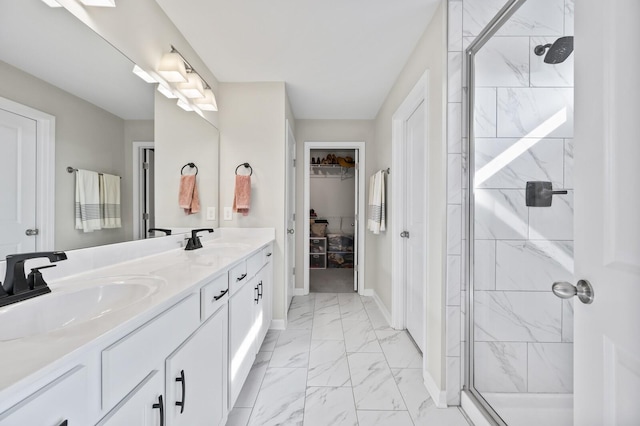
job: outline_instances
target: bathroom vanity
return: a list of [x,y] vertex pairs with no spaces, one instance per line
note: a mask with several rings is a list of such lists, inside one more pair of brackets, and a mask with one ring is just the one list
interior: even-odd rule
[[[230,232],[204,241],[201,249],[191,251],[175,248],[156,254],[79,273],[49,282],[52,293],[0,309],[0,325],[0,346],[2,365],[0,372],[0,426],[117,425],[224,425],[271,323],[274,230],[266,229],[259,232]],[[87,254],[80,250],[69,253],[69,262],[87,262]],[[176,246],[182,237],[173,238]]]

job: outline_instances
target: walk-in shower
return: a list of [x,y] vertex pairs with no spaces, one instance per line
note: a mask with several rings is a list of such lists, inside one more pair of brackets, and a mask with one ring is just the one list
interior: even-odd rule
[[[466,319],[466,388],[498,425],[521,426],[535,425],[567,426],[572,424],[573,394],[573,301],[557,298],[550,289],[554,281],[573,281],[573,185],[572,179],[573,125],[573,0],[511,0],[500,10],[489,10],[494,2],[483,3],[489,15],[463,21],[464,41],[467,45],[465,65],[469,178],[468,209]],[[465,9],[481,10],[479,0],[463,0]],[[486,23],[475,34],[465,22]]]

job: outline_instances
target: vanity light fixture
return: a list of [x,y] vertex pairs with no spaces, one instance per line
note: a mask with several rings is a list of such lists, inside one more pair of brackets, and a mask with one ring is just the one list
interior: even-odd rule
[[42,0],[44,3],[50,7],[55,8],[62,7],[61,3],[60,5],[56,0]]
[[80,0],[80,2],[86,6],[108,7],[116,7],[115,0]]
[[142,79],[143,80],[148,83],[155,83],[157,82],[155,78],[154,78],[149,74],[137,65],[134,65],[132,72]]
[[188,78],[185,62],[180,54],[172,48],[172,51],[163,55],[157,72],[168,81],[173,83],[180,82],[186,82]]
[[181,99],[178,99],[177,104],[179,107],[186,111],[193,111],[192,107],[189,104],[189,103]]
[[170,88],[169,88],[165,86],[161,83],[159,83],[158,86],[157,90],[162,94],[169,99],[176,99],[177,97]]
[[197,73],[192,71],[188,73],[187,82],[177,84],[177,89],[185,96],[190,99],[203,98],[204,96],[204,88],[203,83],[201,79]]
[[204,98],[194,99],[195,105],[199,108],[203,110],[210,111],[218,111],[215,95],[211,89],[204,89]]

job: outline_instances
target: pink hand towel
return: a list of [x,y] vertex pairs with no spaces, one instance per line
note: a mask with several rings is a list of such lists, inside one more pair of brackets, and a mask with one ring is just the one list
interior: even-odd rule
[[188,215],[200,212],[200,203],[196,180],[196,175],[182,175],[180,180],[179,199],[179,206],[184,209],[186,215]]
[[245,216],[249,214],[251,191],[251,180],[250,176],[246,175],[236,175],[235,181],[235,185],[233,205],[233,211],[241,213]]

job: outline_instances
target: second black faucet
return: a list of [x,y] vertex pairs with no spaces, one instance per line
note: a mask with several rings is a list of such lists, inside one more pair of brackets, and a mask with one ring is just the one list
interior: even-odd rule
[[192,236],[189,239],[185,248],[185,250],[193,250],[197,249],[202,248],[202,245],[200,239],[197,235],[198,232],[208,231],[210,233],[214,232],[214,229],[210,228],[203,228],[201,229],[195,229],[191,231]]

